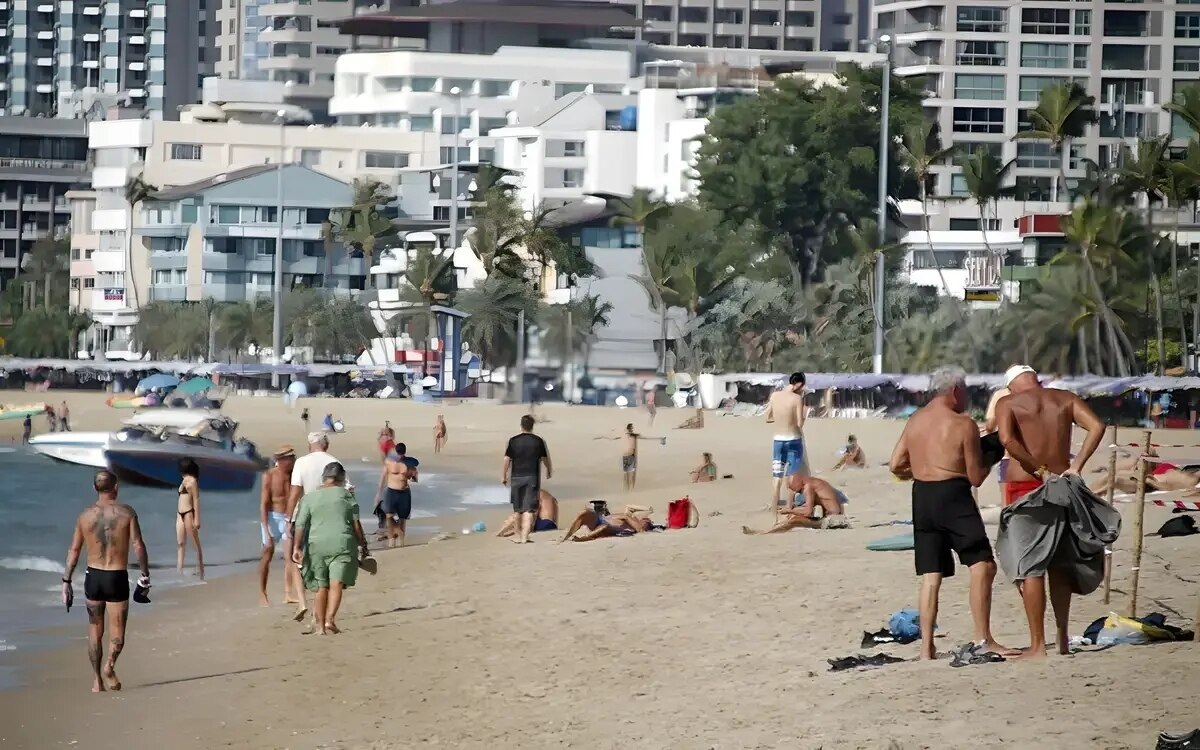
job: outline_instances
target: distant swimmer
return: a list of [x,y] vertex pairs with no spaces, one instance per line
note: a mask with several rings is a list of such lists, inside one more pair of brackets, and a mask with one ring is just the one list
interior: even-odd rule
[[989,650],[1002,656],[1020,653],[996,643],[990,628],[992,588],[996,570],[992,548],[979,510],[970,491],[984,482],[989,469],[983,460],[977,424],[964,412],[967,404],[966,375],[960,367],[946,366],[933,372],[930,385],[936,396],[909,419],[890,459],[890,470],[899,478],[912,480],[912,511],[916,575],[922,577],[919,602],[922,660],[935,658],[934,631],[938,613],[938,599],[943,578],[955,575],[953,553],[970,572],[970,605],[975,627],[975,638]]
[[434,448],[435,454],[440,453],[445,446],[448,436],[448,430],[444,419],[444,415],[438,414],[433,428]]
[[[1011,505],[1040,488],[1048,477],[1073,474],[1078,476],[1103,439],[1107,427],[1082,399],[1069,391],[1043,388],[1031,366],[1015,365],[1006,372],[1006,382],[1012,394],[998,403],[996,416],[1000,439],[1012,458],[1005,487],[1004,504]],[[1019,584],[1030,630],[1031,644],[1023,656],[1027,658],[1043,658],[1045,654],[1045,635],[1046,583],[1042,576],[1028,576]],[[1057,645],[1060,655],[1069,653],[1069,616],[1072,591],[1072,573],[1058,570],[1051,564],[1048,574],[1050,597],[1057,628]],[[1088,433],[1078,454],[1071,460],[1072,433],[1076,425]],[[1055,515],[1047,524],[1057,524],[1061,518]]]
[[404,547],[407,522],[411,516],[412,502],[410,482],[417,482],[419,478],[418,469],[411,465],[413,461],[406,456],[406,444],[396,443],[393,450],[385,458],[375,499],[375,507],[384,517],[386,534],[390,548]]
[[[115,671],[115,665],[124,647],[130,593],[128,572],[129,550],[133,548],[141,574],[137,585],[146,590],[150,585],[150,566],[137,515],[131,506],[117,502],[119,481],[111,472],[104,470],[95,474],[94,488],[98,495],[96,503],[83,511],[77,519],[67,556],[62,584],[63,598],[69,612],[74,598],[72,578],[83,548],[87,548],[87,566],[84,583],[84,590],[89,623],[88,636],[88,654],[94,677],[92,691],[120,690],[122,686]],[[104,661],[103,642],[106,626],[110,637],[108,658]]]
[[[559,507],[557,499],[550,493],[544,489],[539,489],[539,507],[537,517],[534,523],[533,532],[553,531],[558,529],[558,515]],[[512,537],[516,532],[520,519],[520,513],[513,512],[505,522],[497,533],[496,537]]]
[[[769,529],[757,532],[743,525],[743,533],[750,535],[781,533],[797,528],[821,529],[848,528],[849,522],[845,515],[844,507],[848,500],[844,493],[822,479],[796,474],[789,479],[789,490],[794,496],[803,495],[805,501],[798,506],[783,509],[776,525]],[[817,515],[818,507],[822,513]]]
[[[263,474],[259,509],[261,528],[262,552],[259,566],[260,588],[260,604],[268,607],[267,585],[271,563],[274,557],[277,543],[282,543],[285,551],[290,548],[288,505],[292,471],[296,460],[295,450],[289,444],[281,447],[272,455],[276,464]],[[284,576],[284,603],[299,603],[300,597],[298,591],[302,584],[299,572],[285,557]]]
[[[805,391],[806,378],[803,372],[795,372],[790,376],[788,385],[770,396],[765,417],[767,423],[776,425],[772,451],[772,474],[774,482],[774,489],[770,507],[777,508],[785,479],[797,474],[809,474],[806,463],[803,431],[806,415],[803,395]],[[793,508],[793,495],[788,494],[785,508]]]
[[178,463],[182,481],[178,487],[176,530],[177,544],[177,570],[182,571],[185,560],[187,538],[190,537],[197,553],[197,574],[202,581],[205,577],[204,558],[199,536],[201,526],[200,495],[198,483],[199,467],[193,459],[183,458]]
[[652,440],[659,441],[661,445],[666,445],[666,438],[641,435],[636,432],[632,423],[627,423],[623,433],[612,438],[599,437],[595,439],[623,440],[623,451],[621,459],[621,467],[623,478],[624,490],[629,491],[635,490],[638,466],[638,442],[642,440]]

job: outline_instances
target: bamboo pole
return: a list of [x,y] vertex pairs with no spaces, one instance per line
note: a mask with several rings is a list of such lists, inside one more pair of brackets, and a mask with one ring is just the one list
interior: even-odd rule
[[1144,525],[1145,481],[1147,473],[1147,465],[1146,456],[1150,449],[1152,432],[1146,429],[1144,436],[1142,454],[1138,459],[1138,483],[1137,487],[1134,519],[1133,560],[1131,569],[1132,575],[1129,611],[1129,617],[1137,618],[1137,602],[1144,534],[1143,529]]
[[[1109,481],[1105,500],[1111,508],[1114,504],[1116,476],[1117,450],[1117,426],[1112,426],[1112,440],[1108,468],[1108,475]],[[1105,550],[1104,569],[1104,604],[1110,604],[1112,567],[1112,548],[1110,544]]]

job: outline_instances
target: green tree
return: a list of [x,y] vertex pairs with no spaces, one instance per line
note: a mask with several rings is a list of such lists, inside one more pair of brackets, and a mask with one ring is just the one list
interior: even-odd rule
[[929,190],[933,176],[932,169],[935,165],[943,163],[955,154],[955,147],[943,148],[937,123],[933,121],[913,125],[903,136],[899,149],[903,162],[916,179],[922,208],[922,224],[925,231],[930,255],[936,269],[944,292],[948,298],[951,294],[933,243],[930,229]]
[[132,300],[134,308],[139,308],[136,278],[135,271],[139,264],[135,263],[133,257],[133,214],[142,203],[153,198],[158,191],[158,187],[147,182],[140,176],[133,176],[127,180],[124,190],[125,199],[129,209],[126,211],[125,244],[126,262],[125,266],[127,275],[126,290]]
[[456,282],[454,274],[452,249],[445,249],[440,253],[430,246],[421,246],[410,252],[406,262],[406,269],[403,274],[406,284],[400,293],[400,301],[409,305],[398,314],[404,317],[420,315],[424,322],[424,330],[420,339],[425,350],[429,349],[430,342],[436,335],[436,323],[432,306],[442,304],[449,305],[456,290]]
[[195,360],[207,353],[210,324],[205,310],[194,304],[160,301],[152,301],[140,307],[138,321],[133,328],[133,339],[140,349],[157,359]]
[[219,324],[222,344],[237,356],[249,350],[250,346],[261,347],[271,344],[273,333],[273,304],[268,301],[259,301],[255,300],[230,304],[221,311]]
[[1012,140],[1040,140],[1049,141],[1058,158],[1059,170],[1058,195],[1069,196],[1066,173],[1068,152],[1065,146],[1073,139],[1083,136],[1088,126],[1096,122],[1098,116],[1094,109],[1095,100],[1078,82],[1065,82],[1044,87],[1040,92],[1038,106],[1024,111],[1033,128],[1015,133]]
[[490,368],[511,366],[516,363],[517,347],[516,329],[520,311],[524,311],[527,323],[532,326],[537,320],[538,299],[530,287],[520,281],[502,276],[486,278],[474,288],[462,291],[458,296],[457,307],[471,316],[464,323],[464,336],[483,363]]
[[3,339],[3,351],[10,356],[36,358],[72,358],[77,353],[79,334],[91,324],[90,316],[68,312],[64,307],[55,308],[41,307],[31,308],[17,317]]
[[1164,196],[1169,206],[1173,207],[1172,218],[1172,236],[1175,250],[1170,253],[1171,268],[1171,285],[1174,291],[1180,336],[1181,365],[1186,371],[1189,367],[1188,356],[1188,340],[1178,259],[1180,215],[1186,206],[1200,200],[1200,142],[1193,138],[1189,143],[1184,158],[1167,164],[1168,169],[1163,185]]
[[[31,285],[32,297],[36,297],[36,289],[41,288],[41,305],[48,310],[51,306],[51,298],[53,288],[64,293],[69,283],[69,269],[70,247],[69,240],[44,237],[34,242],[30,253],[24,260],[24,276],[28,277],[27,283]],[[65,293],[60,297],[66,297]]]
[[648,228],[653,227],[655,222],[667,212],[670,204],[655,195],[652,191],[637,187],[630,196],[612,197],[608,199],[608,208],[616,213],[610,218],[610,224],[615,227],[628,226],[634,227],[639,237],[643,236]]
[[[816,279],[825,264],[839,259],[822,255],[830,251],[842,225],[858,225],[876,212],[881,88],[881,72],[850,66],[839,72],[839,86],[816,86],[800,78],[780,79],[773,88],[723,107],[713,113],[696,159],[701,204],[720,213],[731,226],[757,226],[771,245],[779,239],[787,254],[794,283],[807,284]],[[905,133],[923,119],[920,91],[910,80],[892,78],[890,128],[892,133]],[[895,151],[884,156],[890,161],[888,192],[892,196],[917,195],[911,175],[899,169]]]
[[584,351],[584,368],[586,372],[590,355],[590,350],[595,341],[597,329],[607,326],[614,306],[594,295],[585,295],[563,304],[544,306],[538,316],[542,347],[550,356],[555,358],[565,367],[576,351]]
[[1193,83],[1179,88],[1175,93],[1173,99],[1163,105],[1163,109],[1174,117],[1178,118],[1192,130],[1192,137],[1200,136],[1200,85]]
[[987,235],[988,208],[993,206],[998,199],[1011,194],[1012,190],[1005,185],[1011,171],[1015,165],[1015,159],[1003,164],[991,149],[980,147],[973,152],[960,159],[959,164],[962,170],[968,193],[977,205],[979,212],[981,234],[989,256],[993,254]]
[[397,226],[381,212],[381,208],[395,200],[395,196],[387,185],[373,178],[356,178],[353,182],[352,205],[332,210],[328,220],[323,227],[323,234],[327,244],[326,273],[327,284],[331,269],[332,259],[328,252],[329,245],[338,241],[351,252],[361,252],[368,265],[372,262],[377,244],[386,238],[396,237],[398,230]]

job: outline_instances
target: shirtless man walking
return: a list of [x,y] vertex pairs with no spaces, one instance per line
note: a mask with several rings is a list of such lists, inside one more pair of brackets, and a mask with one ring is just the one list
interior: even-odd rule
[[443,414],[438,414],[433,430],[434,446],[434,453],[436,454],[441,452],[446,442],[448,434],[447,426],[445,422]]
[[[1080,473],[1103,439],[1107,426],[1076,394],[1063,390],[1042,388],[1035,371],[1028,366],[1015,365],[1006,372],[1007,386],[1012,393],[998,404],[996,417],[1001,441],[1012,458],[1005,487],[1004,505],[1011,505],[1042,486],[1047,478]],[[1045,658],[1045,633],[1046,585],[1041,576],[1030,576],[1019,583],[1030,631],[1031,645],[1022,658]],[[1052,566],[1048,573],[1050,598],[1055,618],[1059,653],[1068,654],[1070,598],[1072,594],[1070,576],[1058,575]],[[1071,442],[1073,429],[1077,425],[1088,433],[1078,454],[1071,459]]]
[[988,468],[983,462],[976,423],[965,413],[967,395],[964,370],[949,365],[935,370],[930,381],[936,397],[909,419],[890,459],[890,470],[899,478],[912,480],[912,511],[916,574],[922,578],[919,599],[922,659],[934,659],[934,629],[937,621],[939,592],[943,578],[955,575],[952,551],[970,572],[969,598],[976,639],[987,650],[1004,656],[1020,653],[996,643],[990,629],[993,581],[997,571],[992,548],[972,493],[987,477]]
[[[124,647],[129,601],[128,561],[130,546],[134,550],[141,573],[138,585],[149,588],[149,563],[136,512],[131,506],[117,502],[118,484],[116,476],[104,469],[95,474],[94,488],[98,495],[96,503],[83,511],[77,519],[67,556],[62,584],[64,602],[69,610],[73,600],[72,577],[85,544],[87,549],[87,564],[84,587],[89,624],[88,637],[88,653],[94,676],[92,692],[119,691],[122,686],[115,672],[115,664]],[[106,619],[110,637],[108,659],[102,663]]]
[[410,483],[418,481],[418,470],[410,466],[406,460],[406,444],[397,442],[393,450],[385,459],[375,500],[376,507],[384,514],[386,530],[390,548],[403,547],[405,537],[407,520],[411,517],[412,503]]
[[[786,478],[799,473],[808,473],[804,459],[803,429],[806,413],[803,398],[806,380],[804,373],[796,372],[790,376],[788,385],[770,396],[766,413],[767,424],[779,422],[774,435],[772,458],[772,473],[774,484],[771,508],[778,509],[780,495]],[[794,495],[788,493],[785,506],[788,510],[794,506]]]
[[[290,546],[288,504],[288,498],[291,487],[291,477],[296,459],[295,450],[290,446],[282,446],[274,453],[275,465],[263,474],[260,513],[262,552],[259,567],[260,589],[260,602],[262,606],[269,606],[267,588],[270,566],[275,553],[276,544],[283,541],[286,548]],[[302,586],[299,570],[285,560],[284,575],[284,603],[300,603],[299,590]]]

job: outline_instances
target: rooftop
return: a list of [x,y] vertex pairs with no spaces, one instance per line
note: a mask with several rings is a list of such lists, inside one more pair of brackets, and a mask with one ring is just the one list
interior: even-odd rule
[[544,26],[570,26],[603,28],[640,26],[641,22],[629,9],[601,0],[517,0],[510,2],[503,0],[452,0],[446,2],[407,8],[396,8],[386,13],[367,14],[326,22],[321,24],[338,28],[341,33],[358,36],[401,37],[426,37],[430,24],[438,22],[449,23],[476,22]]

